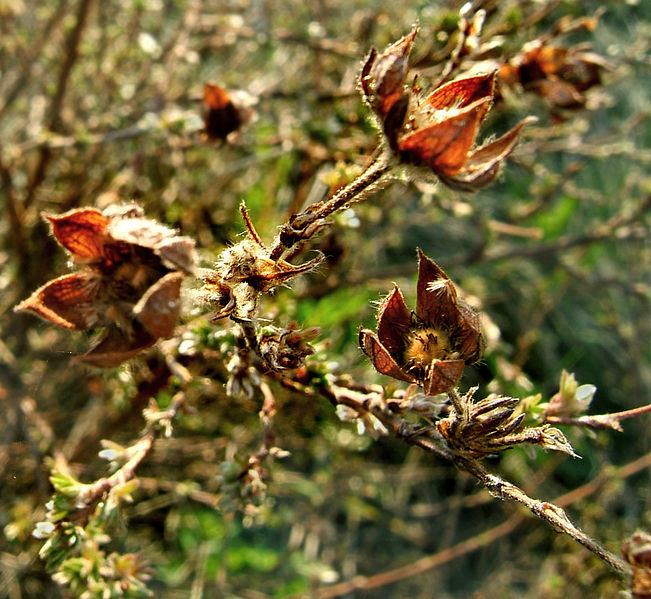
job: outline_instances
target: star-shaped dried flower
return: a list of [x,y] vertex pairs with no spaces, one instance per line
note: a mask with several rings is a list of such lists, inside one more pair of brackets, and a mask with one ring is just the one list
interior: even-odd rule
[[15,307],[14,311],[30,311],[59,326],[74,330],[84,330],[105,326],[104,336],[94,348],[75,360],[100,367],[114,367],[154,344],[157,339],[172,336],[180,308],[180,287],[184,274],[192,270],[194,262],[194,242],[188,238],[179,236],[172,230],[144,217],[141,208],[131,205],[112,208],[102,211],[92,208],[74,209],[62,215],[45,215],[59,244],[67,250],[73,263],[80,267],[79,271],[59,277],[47,283]]
[[479,360],[483,352],[484,344],[477,315],[458,295],[454,285],[442,269],[419,250],[419,267],[416,310],[410,312],[398,286],[383,300],[379,308],[377,333],[364,329],[360,330],[359,337],[360,346],[379,372],[400,380],[421,385],[429,396],[449,391],[458,383],[466,364],[471,364]]
[[364,98],[380,121],[390,147],[403,163],[427,167],[446,185],[455,189],[470,191],[483,187],[495,179],[502,161],[515,149],[521,129],[532,119],[525,119],[504,135],[477,148],[475,142],[479,128],[491,107],[495,93],[495,72],[462,78],[442,85],[423,98],[415,88],[405,89],[409,55],[418,29],[414,28],[411,33],[386,49],[381,55],[372,50],[362,70],[360,85]]

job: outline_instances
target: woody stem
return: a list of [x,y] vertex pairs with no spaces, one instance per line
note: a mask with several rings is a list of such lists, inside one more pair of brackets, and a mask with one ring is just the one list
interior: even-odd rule
[[630,566],[616,555],[609,551],[572,523],[563,509],[552,503],[536,499],[529,496],[519,487],[488,472],[476,461],[460,456],[455,456],[454,463],[461,469],[469,473],[483,483],[492,495],[502,500],[506,499],[514,501],[524,506],[533,514],[549,524],[556,530],[566,534],[586,548],[620,574],[625,577],[630,576],[631,571]]
[[390,169],[390,163],[391,153],[385,149],[366,169],[361,175],[337,192],[328,200],[311,205],[301,212],[292,216],[288,222],[283,224],[269,255],[272,260],[277,260],[287,251],[299,242],[310,238],[320,229],[319,224],[324,218],[351,203],[360,201],[366,198],[371,192],[376,190],[382,179]]

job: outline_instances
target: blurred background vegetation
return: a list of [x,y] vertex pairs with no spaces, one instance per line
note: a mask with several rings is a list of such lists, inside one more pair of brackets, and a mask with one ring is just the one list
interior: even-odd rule
[[[42,542],[30,536],[50,495],[49,471],[57,455],[84,482],[106,475],[106,464],[97,457],[101,438],[129,444],[143,428],[141,413],[152,395],[164,407],[176,389],[166,365],[155,349],[122,368],[102,372],[69,363],[70,355],[87,350],[88,336],[59,329],[11,309],[45,281],[68,271],[65,254],[52,239],[39,214],[134,200],[153,217],[196,239],[204,267],[244,231],[237,207],[243,199],[262,238],[269,241],[291,212],[322,198],[332,184],[362,169],[375,145],[377,137],[355,87],[358,69],[371,44],[381,48],[406,33],[417,19],[422,26],[413,57],[424,80],[439,73],[454,43],[459,2],[328,0],[291,1],[95,0],[0,0],[0,403],[0,597],[10,599],[72,596],[52,582],[37,554]],[[357,348],[357,327],[374,325],[375,303],[398,281],[410,306],[415,298],[416,246],[437,261],[483,311],[490,344],[483,363],[467,371],[462,384],[521,397],[554,394],[563,368],[598,388],[591,413],[621,411],[649,402],[649,200],[650,194],[649,53],[651,5],[643,2],[487,2],[485,37],[499,39],[501,55],[515,56],[525,42],[549,30],[563,15],[584,16],[606,7],[595,31],[578,30],[561,38],[566,46],[588,42],[613,64],[602,85],[587,92],[587,106],[558,120],[544,99],[518,89],[504,95],[483,126],[483,135],[500,134],[528,114],[538,116],[495,184],[476,194],[462,194],[409,175],[341,215],[315,245],[328,259],[321,268],[267,299],[262,313],[279,325],[321,326],[314,359],[361,382],[383,382]],[[112,534],[111,551],[140,553],[153,569],[149,585],[157,597],[346,597],[350,598],[615,597],[619,580],[589,553],[509,504],[499,503],[450,466],[393,439],[362,437],[325,402],[277,389],[276,443],[292,455],[265,465],[265,483],[243,491],[229,474],[260,445],[259,400],[226,397],[224,355],[229,349],[229,322],[207,323],[190,291],[175,350],[196,378],[187,401],[195,411],[181,416],[170,438],[159,439],[139,471],[140,487]],[[551,500],[563,495],[571,518],[614,551],[636,527],[651,527],[649,419],[627,420],[623,434],[566,431],[582,460],[515,449],[488,464],[535,496]],[[231,143],[207,143],[200,134],[200,98],[206,80],[256,96],[258,117]],[[373,577],[364,591],[332,586],[359,576]]]

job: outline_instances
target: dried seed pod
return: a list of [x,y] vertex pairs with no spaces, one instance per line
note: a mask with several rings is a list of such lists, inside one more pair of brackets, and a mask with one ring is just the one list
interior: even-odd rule
[[226,140],[229,136],[237,131],[245,124],[255,118],[255,112],[252,107],[258,100],[246,92],[239,91],[228,91],[216,84],[206,83],[203,90],[202,113],[204,124],[203,134],[210,140]]
[[[419,89],[405,89],[409,58],[418,29],[414,28],[409,34],[380,53],[373,49],[362,68],[360,83],[363,96],[379,120],[390,147],[401,162],[430,169],[446,186],[465,191],[473,191],[488,184],[496,178],[501,164],[516,146],[521,129],[532,120],[527,118],[501,137],[478,148],[474,147],[479,128],[492,105],[495,95],[495,72],[461,78],[447,83],[435,89],[423,99]],[[473,27],[481,28],[479,21]]]
[[16,307],[15,311],[30,311],[58,326],[76,330],[86,330],[97,327],[106,327],[105,335],[94,349],[76,360],[97,366],[107,367],[119,364],[154,344],[158,338],[171,336],[179,314],[181,282],[184,274],[192,270],[194,262],[194,244],[191,239],[179,236],[172,230],[144,217],[139,207],[129,205],[110,208],[103,212],[92,208],[74,209],[62,215],[45,215],[59,244],[68,251],[73,262],[81,267],[80,271],[49,281]]
[[477,316],[458,295],[454,286],[443,270],[419,250],[419,271],[417,287],[417,304],[414,313],[408,310],[400,289],[396,286],[380,305],[377,316],[378,322],[377,333],[362,329],[359,334],[360,346],[379,372],[400,380],[421,385],[429,396],[449,391],[457,384],[466,365],[476,362],[482,355],[484,344]]

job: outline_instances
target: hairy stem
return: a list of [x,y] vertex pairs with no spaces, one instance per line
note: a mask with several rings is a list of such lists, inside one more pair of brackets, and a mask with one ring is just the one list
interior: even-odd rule
[[371,163],[363,173],[348,185],[344,187],[327,200],[310,206],[300,213],[292,216],[288,222],[281,226],[281,230],[275,241],[270,253],[270,259],[277,260],[286,252],[299,242],[310,238],[320,229],[324,219],[336,211],[351,203],[365,199],[370,192],[376,190],[382,179],[388,172],[390,168],[390,153],[386,151],[381,153],[375,161]]

